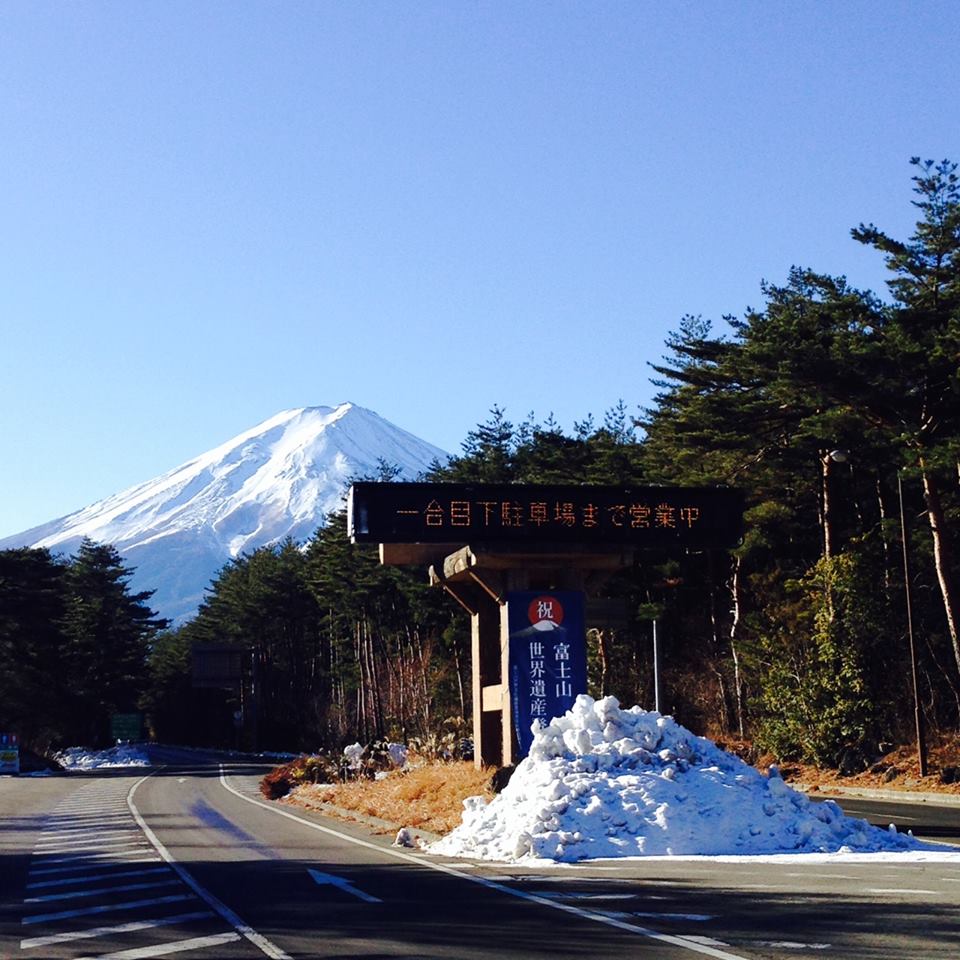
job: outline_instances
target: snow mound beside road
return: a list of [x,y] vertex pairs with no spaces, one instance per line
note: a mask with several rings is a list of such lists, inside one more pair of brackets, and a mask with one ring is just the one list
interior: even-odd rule
[[915,838],[847,817],[833,801],[815,802],[788,786],[773,767],[768,777],[667,717],[635,707],[623,710],[614,696],[597,700],[581,694],[570,711],[536,732],[528,757],[520,763],[504,791],[487,804],[480,798],[467,799],[461,825],[429,848],[435,854],[507,861],[536,858],[570,862],[596,858],[666,855],[764,855],[785,853],[886,852],[924,849]]
[[82,771],[100,769],[128,767],[145,767],[150,765],[150,760],[144,749],[132,744],[120,744],[112,748],[96,751],[81,747],[70,747],[55,756],[64,769]]

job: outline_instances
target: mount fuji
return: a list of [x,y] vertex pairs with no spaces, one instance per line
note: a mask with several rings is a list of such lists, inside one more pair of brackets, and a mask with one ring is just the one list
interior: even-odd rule
[[83,538],[113,544],[134,573],[130,581],[131,591],[155,590],[149,605],[175,624],[193,616],[211,579],[228,560],[283,539],[306,540],[324,523],[326,515],[340,507],[351,478],[376,475],[381,460],[400,469],[398,479],[415,479],[435,460],[445,461],[449,455],[370,411],[348,402],[333,407],[309,407],[284,411],[171,471],[56,520],[0,540],[0,550],[26,546],[48,548],[55,553],[72,554]]

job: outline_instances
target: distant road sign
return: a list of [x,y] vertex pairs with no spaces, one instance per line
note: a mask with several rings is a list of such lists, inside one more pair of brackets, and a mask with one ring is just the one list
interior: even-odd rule
[[133,741],[141,739],[142,733],[142,714],[138,713],[112,714],[111,721],[111,737],[116,740],[128,740]]
[[192,685],[197,688],[216,688],[238,690],[242,680],[243,664],[246,648],[240,646],[227,644],[195,644],[192,649]]
[[351,487],[348,503],[348,532],[354,542],[467,544],[477,542],[524,544],[622,544],[640,548],[727,548],[737,544],[742,534],[743,494],[730,488],[649,486],[625,488],[582,485],[504,485],[359,482]]
[[3,732],[0,736],[0,774],[18,774],[20,770],[19,738],[17,734]]

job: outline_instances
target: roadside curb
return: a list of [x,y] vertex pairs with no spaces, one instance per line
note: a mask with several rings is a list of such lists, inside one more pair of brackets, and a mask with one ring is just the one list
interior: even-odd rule
[[829,786],[812,791],[808,788],[800,788],[808,797],[815,798],[822,797],[828,799],[835,797],[841,797],[882,800],[918,804],[926,804],[938,806],[960,807],[960,796],[933,792],[913,792],[881,789],[837,786]]

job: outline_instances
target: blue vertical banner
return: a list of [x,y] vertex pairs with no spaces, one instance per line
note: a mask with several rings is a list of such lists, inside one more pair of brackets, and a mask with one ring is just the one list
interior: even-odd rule
[[519,747],[519,757],[526,757],[533,740],[532,726],[536,722],[544,725],[569,710],[577,696],[587,692],[586,650],[584,596],[581,592],[525,592],[507,593],[509,640],[510,688],[513,719]]

